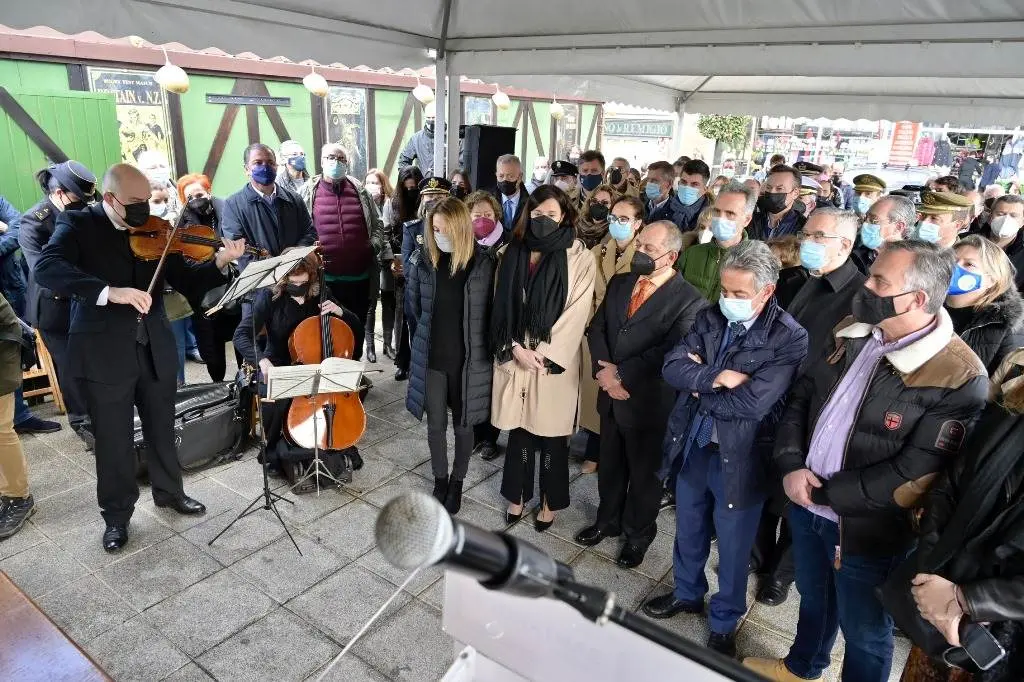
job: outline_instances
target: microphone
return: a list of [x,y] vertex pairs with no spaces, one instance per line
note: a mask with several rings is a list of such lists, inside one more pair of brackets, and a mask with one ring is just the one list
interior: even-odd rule
[[442,563],[447,567],[470,575],[486,588],[532,598],[551,596],[557,586],[573,580],[573,570],[533,545],[504,533],[488,531],[452,518],[437,499],[425,492],[410,492],[395,497],[386,504],[378,516],[375,527],[375,539],[384,558],[395,567],[406,570]]

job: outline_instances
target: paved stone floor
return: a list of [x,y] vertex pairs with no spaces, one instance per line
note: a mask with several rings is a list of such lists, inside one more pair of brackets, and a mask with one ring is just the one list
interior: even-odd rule
[[[375,547],[372,530],[378,509],[391,497],[406,490],[430,490],[432,484],[425,427],[410,416],[404,406],[405,384],[393,382],[390,362],[381,356],[383,373],[367,399],[368,427],[360,447],[367,466],[354,476],[359,495],[334,491],[302,496],[280,507],[303,553],[299,557],[276,520],[262,511],[242,521],[211,547],[206,544],[262,489],[261,476],[252,451],[241,461],[187,475],[186,491],[209,507],[205,517],[182,517],[154,506],[145,488],[132,521],[130,542],[122,553],[108,556],[99,545],[103,527],[95,500],[94,461],[71,431],[23,438],[38,511],[23,531],[0,545],[0,567],[72,638],[85,648],[116,680],[304,680],[317,675],[405,577],[387,564]],[[441,630],[442,572],[432,569],[417,579],[329,677],[338,681],[437,680],[453,658],[453,641]],[[578,579],[612,588],[636,609],[647,596],[670,588],[674,518],[663,512],[658,537],[638,570],[622,570],[613,563],[618,546],[609,541],[589,550],[572,543],[573,535],[593,518],[597,503],[597,476],[581,474],[573,462],[570,509],[560,513],[552,530],[540,535],[525,520],[510,530],[573,566]],[[773,609],[754,604],[740,627],[738,645],[740,655],[784,655],[792,639],[799,604],[795,594],[787,604]],[[499,466],[473,459],[461,518],[489,529],[504,528]],[[680,616],[666,623],[671,629],[702,643],[708,634],[704,619]],[[899,640],[893,679],[898,679],[909,645]],[[203,366],[189,363],[189,381],[207,380]],[[841,644],[825,679],[838,679]],[[707,571],[713,591],[716,585],[714,552]],[[54,412],[45,406],[36,409],[45,416]]]

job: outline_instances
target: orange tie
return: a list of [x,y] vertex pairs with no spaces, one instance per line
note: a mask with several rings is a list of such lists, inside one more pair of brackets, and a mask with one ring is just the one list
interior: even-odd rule
[[643,277],[638,280],[631,298],[627,313],[627,319],[632,317],[635,313],[644,303],[649,298],[655,287],[654,283],[649,279]]

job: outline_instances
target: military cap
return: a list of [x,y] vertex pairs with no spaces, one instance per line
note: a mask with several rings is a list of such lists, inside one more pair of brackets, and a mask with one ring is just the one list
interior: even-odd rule
[[965,211],[970,211],[974,206],[974,202],[970,199],[961,195],[949,192],[924,192],[921,198],[921,204],[917,207],[920,213],[926,215],[933,215],[950,214]]
[[799,161],[792,165],[801,175],[805,176],[816,177],[824,173],[824,169],[822,166],[804,161]]
[[853,186],[855,191],[862,192],[884,192],[886,189],[886,183],[881,179],[876,176],[869,174],[861,174],[853,177]]
[[38,172],[36,176],[45,194],[49,192],[48,186],[50,177],[55,179],[63,189],[74,194],[84,201],[93,198],[96,188],[96,177],[82,164],[73,160],[64,162],[51,164],[46,168]]
[[449,194],[451,189],[451,182],[443,177],[435,177],[431,176],[423,179],[420,183],[418,187],[421,195],[438,194]]
[[558,160],[551,164],[551,177],[564,176],[577,176],[579,173],[576,165],[564,160]]
[[802,177],[800,194],[805,195],[818,194],[820,187],[820,183],[811,177],[809,176]]

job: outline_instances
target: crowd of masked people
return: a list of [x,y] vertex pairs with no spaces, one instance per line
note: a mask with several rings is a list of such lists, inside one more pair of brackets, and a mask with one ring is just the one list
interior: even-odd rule
[[[915,641],[905,680],[1018,680],[1024,673],[1022,508],[1024,465],[1023,197],[961,192],[955,177],[936,178],[926,189],[887,192],[884,180],[866,173],[849,181],[823,167],[774,158],[763,173],[741,181],[729,174],[716,178],[699,158],[654,162],[641,173],[625,160],[586,150],[573,162],[538,160],[529,178],[514,154],[497,159],[494,188],[471,188],[466,171],[424,176],[416,165],[402,165],[395,188],[377,168],[358,179],[350,174],[348,150],[337,144],[323,145],[319,174],[311,174],[301,147],[290,140],[277,149],[253,143],[243,153],[247,184],[226,199],[212,196],[209,178],[193,173],[172,181],[161,158],[139,166],[150,183],[149,212],[177,224],[201,224],[274,255],[318,241],[324,260],[304,259],[285,279],[239,308],[204,317],[219,293],[163,292],[164,309],[178,340],[179,380],[192,333],[213,381],[226,375],[228,343],[261,385],[271,366],[289,363],[287,337],[308,316],[328,312],[348,322],[357,341],[354,357],[377,363],[377,304],[381,307],[383,355],[396,363],[395,380],[408,382],[406,407],[426,424],[436,498],[456,515],[472,459],[503,460],[501,488],[509,527],[529,515],[537,532],[545,532],[570,504],[570,438],[582,445],[583,474],[596,474],[601,504],[574,539],[583,546],[616,541],[620,567],[639,567],[656,535],[660,511],[675,508],[674,589],[648,599],[642,611],[654,619],[706,613],[710,648],[734,657],[736,628],[746,612],[748,575],[758,575],[757,601],[770,607],[786,602],[794,582],[801,598],[795,642],[784,660],[746,659],[745,664],[770,680],[820,680],[841,629],[846,643],[843,680],[887,680],[897,626]],[[2,277],[7,305],[0,306],[0,351],[8,350],[24,318],[38,329],[55,360],[72,426],[88,442],[92,430],[66,355],[70,301],[35,282],[35,264],[62,212],[82,209],[95,193],[96,177],[71,160],[40,171],[40,204],[7,220],[0,255],[13,232],[25,260],[22,300]],[[20,377],[0,375],[0,539],[19,531],[34,508],[17,433]],[[268,468],[288,476],[279,409],[264,408]],[[984,672],[968,645],[993,636],[1008,654]],[[707,603],[705,568],[713,541],[718,543],[718,588]],[[133,204],[117,215],[130,226]],[[355,470],[363,463],[355,449],[348,455]]]

